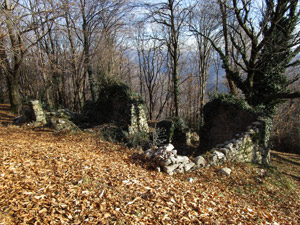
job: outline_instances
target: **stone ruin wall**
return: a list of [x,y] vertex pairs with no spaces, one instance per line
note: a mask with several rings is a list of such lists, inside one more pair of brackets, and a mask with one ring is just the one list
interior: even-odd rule
[[149,133],[149,127],[147,122],[147,118],[142,104],[132,104],[131,107],[130,124],[128,127],[128,131],[130,135],[140,132]]
[[262,122],[257,121],[252,123],[247,128],[245,132],[240,133],[236,134],[235,138],[222,144],[219,144],[214,148],[204,154],[198,156],[191,160],[191,159],[186,156],[182,156],[177,154],[177,150],[175,150],[173,145],[170,144],[166,146],[158,148],[153,148],[146,151],[140,156],[143,160],[153,162],[156,167],[156,171],[163,171],[171,175],[178,173],[182,173],[191,171],[203,168],[212,166],[221,165],[227,162],[248,162],[261,163],[261,157],[257,140]]
[[261,163],[261,158],[260,149],[258,144],[258,140],[260,129],[262,122],[257,121],[248,126],[246,131],[241,133],[236,134],[236,137],[230,140],[223,143],[224,144],[219,144],[211,150],[204,154],[204,158],[206,159],[208,164],[213,165],[218,165],[223,163],[227,161],[234,162],[246,162]]

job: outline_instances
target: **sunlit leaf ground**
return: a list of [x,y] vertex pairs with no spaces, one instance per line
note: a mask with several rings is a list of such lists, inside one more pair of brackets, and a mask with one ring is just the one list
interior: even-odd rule
[[[300,166],[297,162],[297,155],[290,162],[279,157],[274,158],[272,168],[262,170],[258,165],[227,164],[233,171],[229,178],[216,172],[221,168],[210,168],[187,174],[171,176],[151,170],[152,167],[130,157],[136,150],[109,143],[92,134],[57,134],[46,128],[33,129],[25,127],[18,127],[6,124],[12,121],[13,116],[9,115],[7,105],[0,105],[0,224],[240,224],[300,224],[300,209],[299,186]],[[284,155],[289,159],[291,155]]]

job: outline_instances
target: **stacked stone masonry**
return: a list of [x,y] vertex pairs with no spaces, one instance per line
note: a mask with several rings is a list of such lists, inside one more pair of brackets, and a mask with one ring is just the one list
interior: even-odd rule
[[34,118],[33,118],[36,123],[38,123],[45,124],[46,122],[46,118],[42,108],[39,101],[38,100],[34,100],[29,102],[29,106],[33,113]]
[[133,134],[135,133],[142,132],[149,133],[149,127],[147,122],[147,118],[142,104],[137,104],[139,105],[133,104],[131,106],[131,111],[130,124],[128,128],[129,134]]
[[251,125],[247,127],[247,131],[236,135],[236,138],[233,139],[222,144],[219,144],[208,153],[206,153],[206,157],[210,165],[218,165],[224,163],[225,161],[248,162],[252,162],[257,163],[261,162],[261,158],[260,149],[258,143],[259,127],[263,124],[257,121],[252,123]]
[[247,131],[236,135],[236,138],[226,142],[218,145],[210,151],[202,155],[196,157],[192,160],[185,156],[177,155],[177,152],[172,144],[163,147],[157,148],[153,148],[148,150],[143,153],[143,159],[147,161],[152,161],[156,166],[158,171],[162,170],[167,173],[171,175],[178,173],[182,173],[187,172],[205,167],[220,165],[226,162],[253,162],[257,163],[261,162],[261,155],[259,151],[259,147],[257,142],[257,138],[259,134],[259,127],[263,124],[260,122],[254,122],[249,126],[247,127]]

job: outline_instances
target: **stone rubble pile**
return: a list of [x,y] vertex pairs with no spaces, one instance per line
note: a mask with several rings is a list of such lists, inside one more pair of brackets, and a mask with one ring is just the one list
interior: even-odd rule
[[[143,153],[143,156],[144,160],[150,161],[154,162],[156,166],[162,169],[162,170],[170,175],[172,175],[176,173],[182,173],[190,171],[195,165],[195,163],[190,160],[187,156],[181,156],[177,154],[177,150],[175,150],[173,145],[169,143],[169,145],[158,148],[153,148],[148,150]],[[159,168],[158,171],[160,170]]]

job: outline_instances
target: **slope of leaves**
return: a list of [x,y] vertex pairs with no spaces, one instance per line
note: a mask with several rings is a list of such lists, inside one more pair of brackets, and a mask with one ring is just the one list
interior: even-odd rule
[[[89,134],[72,135],[68,134],[55,134],[49,130],[43,128],[34,130],[24,127],[0,126],[0,224],[7,224],[235,224],[239,223],[252,224],[273,224],[277,223],[290,224],[300,224],[300,203],[298,189],[292,182],[287,182],[287,178],[274,168],[263,171],[258,166],[233,164],[226,165],[233,169],[232,176],[227,177],[216,172],[220,168],[210,168],[183,175],[170,176],[166,174],[150,170],[148,166],[130,157],[135,150],[125,148],[121,146],[102,141],[97,136]],[[4,111],[0,109],[3,121]]]

